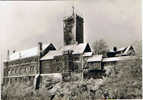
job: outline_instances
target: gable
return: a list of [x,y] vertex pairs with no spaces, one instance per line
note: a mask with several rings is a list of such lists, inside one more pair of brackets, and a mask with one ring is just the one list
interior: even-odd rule
[[87,42],[86,48],[85,46],[84,52],[91,52],[91,49],[88,43]]
[[45,48],[42,53],[41,56],[42,57],[47,54],[50,50],[56,50],[55,46],[51,43],[48,45],[49,46]]
[[90,52],[91,50],[91,49],[88,43],[78,43],[80,44],[67,45],[60,49],[62,51],[66,51],[70,50],[74,52],[71,54],[81,54],[85,52]]
[[77,55],[75,54],[80,54],[89,53],[90,52],[91,54],[91,49],[88,43],[79,43],[81,44],[67,45],[65,46],[59,50],[52,50],[45,54],[41,59],[41,60],[45,60],[54,59],[55,56],[62,56],[64,51],[68,51],[69,50],[73,51],[72,54]]
[[91,52],[91,49],[88,43],[81,43],[76,45],[71,49],[73,50],[73,54],[83,54],[85,52]]
[[124,52],[123,55],[135,55],[135,51],[133,47],[134,46],[128,46]]
[[135,55],[135,51],[133,47],[134,46],[129,45],[131,46],[125,47],[124,47],[117,49],[117,51],[110,50],[107,54],[108,57],[119,56],[129,56],[133,55],[134,56]]

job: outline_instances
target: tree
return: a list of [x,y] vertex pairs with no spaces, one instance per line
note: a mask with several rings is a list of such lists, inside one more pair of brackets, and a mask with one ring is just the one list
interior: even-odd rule
[[139,41],[134,41],[133,44],[133,46],[135,49],[136,56],[141,57],[142,55],[142,41],[141,41],[137,40]]
[[106,42],[102,39],[98,40],[95,42],[93,44],[94,53],[97,54],[103,54],[101,55],[106,56],[106,54],[108,50],[108,46]]
[[101,88],[102,88],[103,91],[108,90],[106,91],[108,94],[108,98],[113,98],[111,99],[115,98],[114,99],[116,98],[121,99],[141,99],[142,97],[142,60],[140,59],[135,59],[137,60],[125,61],[123,63],[123,61],[115,65],[113,70],[114,70],[109,77],[106,77],[106,81],[104,83]]

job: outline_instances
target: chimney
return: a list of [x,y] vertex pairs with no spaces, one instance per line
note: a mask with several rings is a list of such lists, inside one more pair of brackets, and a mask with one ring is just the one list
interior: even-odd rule
[[13,50],[13,53],[17,52],[15,51],[17,50]]
[[41,56],[42,50],[42,42],[38,42],[38,50],[39,56]]
[[9,61],[9,58],[10,54],[9,50],[7,50],[7,61]]
[[117,47],[113,47],[113,51],[116,52],[117,51]]

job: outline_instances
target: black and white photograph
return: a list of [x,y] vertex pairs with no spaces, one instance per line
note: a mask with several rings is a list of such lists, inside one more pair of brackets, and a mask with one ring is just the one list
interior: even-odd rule
[[140,0],[54,0],[18,1],[20,0],[12,1],[5,0],[0,2],[0,74],[1,100],[103,100],[138,99],[142,100],[142,26],[142,1]]

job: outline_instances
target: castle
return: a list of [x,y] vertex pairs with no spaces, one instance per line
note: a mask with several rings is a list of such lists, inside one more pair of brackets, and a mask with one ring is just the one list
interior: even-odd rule
[[10,54],[9,49],[7,53],[7,58],[5,62],[4,63],[4,74],[3,83],[4,85],[13,83],[13,82],[17,81],[22,82],[29,81],[33,81],[37,74],[40,75],[40,74],[59,73],[64,73],[68,72],[79,73],[83,72],[83,69],[94,70],[94,69],[103,70],[105,65],[117,63],[115,62],[128,59],[133,59],[130,55],[134,56],[135,55],[135,51],[132,46],[129,46],[125,48],[119,49],[115,49],[107,53],[108,57],[106,58],[105,58],[101,55],[95,55],[92,50],[89,44],[90,43],[84,43],[84,19],[80,16],[73,12],[72,16],[66,17],[65,17],[63,21],[64,25],[64,45],[65,46],[60,49],[56,49],[54,45],[51,43],[47,44],[43,44],[39,42],[37,47],[36,47],[21,51],[15,51]]

